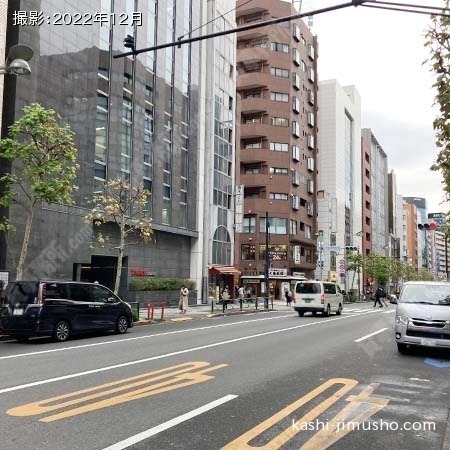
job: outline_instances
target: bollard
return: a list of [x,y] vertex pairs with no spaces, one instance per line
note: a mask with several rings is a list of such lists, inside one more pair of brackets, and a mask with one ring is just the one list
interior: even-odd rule
[[271,299],[271,308],[273,311],[273,296]]
[[147,320],[150,320],[150,315],[151,303],[148,303],[147,306]]
[[151,302],[151,317],[150,317],[153,321],[154,315],[155,303],[153,302]]
[[256,297],[255,304],[256,310],[258,310],[258,297]]
[[242,311],[243,307],[243,300],[241,299],[239,299],[240,305],[240,311]]
[[165,302],[162,302],[161,305],[161,319],[162,321],[164,317],[165,303]]

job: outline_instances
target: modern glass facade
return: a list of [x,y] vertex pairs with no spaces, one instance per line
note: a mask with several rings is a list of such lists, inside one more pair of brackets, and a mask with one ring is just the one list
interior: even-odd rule
[[[20,116],[23,105],[34,101],[55,109],[72,128],[79,153],[80,172],[76,183],[80,188],[75,197],[76,206],[64,208],[49,204],[37,212],[26,266],[33,276],[50,276],[66,279],[90,277],[94,257],[114,257],[114,231],[110,248],[90,250],[88,237],[74,249],[68,248],[68,239],[84,226],[83,217],[87,212],[93,193],[100,192],[105,181],[120,176],[136,185],[142,183],[152,194],[149,199],[148,214],[153,218],[154,242],[146,246],[129,246],[127,252],[128,282],[131,275],[131,268],[138,268],[157,276],[189,277],[191,238],[198,236],[196,202],[197,190],[198,104],[200,60],[199,43],[116,59],[112,55],[126,51],[123,40],[128,35],[133,37],[137,48],[173,41],[200,25],[201,0],[63,0],[56,2],[45,0],[31,2],[18,0],[9,2],[7,47],[19,43],[31,46],[35,52],[31,62],[32,76],[14,79],[8,77],[4,108],[4,129]],[[88,13],[94,17],[96,12],[106,15],[110,20],[85,26],[69,25],[54,26],[45,22],[38,26],[12,27],[12,15],[15,10],[28,11],[42,11],[44,15]],[[8,213],[12,223],[18,225],[18,233],[11,237],[8,250],[2,244],[0,252],[0,268],[14,271],[13,260],[20,245],[22,221],[20,211],[11,209]],[[44,274],[35,260],[52,239],[69,255],[52,273]]]

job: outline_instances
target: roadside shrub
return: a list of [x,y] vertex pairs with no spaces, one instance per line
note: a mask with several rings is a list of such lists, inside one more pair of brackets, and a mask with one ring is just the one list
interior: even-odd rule
[[151,278],[139,278],[131,280],[129,287],[130,291],[170,291],[179,290],[183,284],[186,284],[189,290],[195,289],[195,280],[172,278]]

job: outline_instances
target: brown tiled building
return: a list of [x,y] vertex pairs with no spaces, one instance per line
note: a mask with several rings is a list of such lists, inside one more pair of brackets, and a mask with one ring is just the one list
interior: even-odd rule
[[[298,20],[268,27],[242,32],[238,35],[237,68],[238,111],[240,115],[236,149],[236,185],[244,185],[243,224],[237,223],[235,258],[243,277],[264,275],[265,241],[265,212],[269,212],[271,269],[287,276],[302,272],[308,277],[313,277],[316,264],[316,205],[315,194],[316,190],[317,94],[317,41],[302,20]],[[249,3],[239,0],[237,4],[237,26],[294,14],[295,10],[290,2],[275,0],[254,0]]]

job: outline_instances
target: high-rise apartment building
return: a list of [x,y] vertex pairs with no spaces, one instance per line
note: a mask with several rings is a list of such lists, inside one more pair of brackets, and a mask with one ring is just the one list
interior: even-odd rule
[[[0,0],[0,65],[2,65],[5,60],[6,54],[5,55],[6,41],[7,16],[7,8],[8,0]],[[1,135],[2,111],[3,98],[4,76],[0,76],[0,137]]]
[[[196,43],[118,59],[111,57],[125,50],[123,40],[128,35],[133,36],[137,47],[141,48],[173,41],[201,25],[202,2],[198,0],[149,0],[75,1],[71,0],[30,2],[17,0],[9,2],[7,46],[19,43],[33,46],[34,56],[30,62],[32,73],[30,77],[6,78],[3,114],[3,131],[20,116],[23,105],[35,102],[55,109],[74,130],[80,168],[76,182],[80,190],[75,194],[75,206],[40,204],[36,211],[26,263],[28,277],[44,277],[98,281],[111,285],[117,261],[115,248],[117,237],[113,229],[111,241],[103,248],[91,249],[92,225],[83,223],[93,194],[101,191],[105,180],[121,176],[135,185],[141,183],[152,192],[148,205],[148,213],[153,219],[154,239],[150,245],[128,246],[124,260],[123,289],[137,275],[189,278],[192,243],[198,236],[198,143],[200,131],[200,44]],[[12,20],[15,9],[27,13],[38,10],[52,18],[57,13],[103,14],[109,19],[105,22],[94,21],[88,26],[56,26],[45,21],[39,26],[14,26]],[[18,232],[9,235],[8,243],[0,236],[0,269],[14,271],[24,227],[23,213],[19,208],[12,208],[5,213]]]
[[[237,87],[239,95],[239,134],[237,142],[236,174],[238,189],[243,189],[243,217],[237,217],[236,230],[236,256],[245,283],[253,276],[256,282],[264,274],[266,223],[265,215],[268,211],[270,237],[269,250],[271,275],[284,277],[304,275],[312,278],[316,264],[315,254],[316,242],[315,216],[317,128],[317,41],[303,21],[297,20],[239,33],[237,45]],[[291,15],[296,12],[291,2],[276,0],[238,0],[236,13],[238,25],[243,25],[272,18]],[[274,281],[274,295],[279,296],[282,286]],[[261,288],[256,284],[257,292]]]
[[418,223],[418,213],[416,205],[414,203],[410,203],[404,202],[403,205],[404,214],[404,218],[406,242],[406,249],[405,253],[404,262],[410,264],[417,270],[419,266],[419,252],[418,231],[417,227]]
[[354,86],[343,87],[335,80],[319,82],[319,108],[318,177],[318,229],[321,251],[324,268],[316,270],[316,277],[339,282],[342,288],[358,289],[348,281],[354,277],[346,271],[346,246],[354,246],[362,248],[362,236],[361,189],[362,180],[361,173],[361,102],[359,94]]

